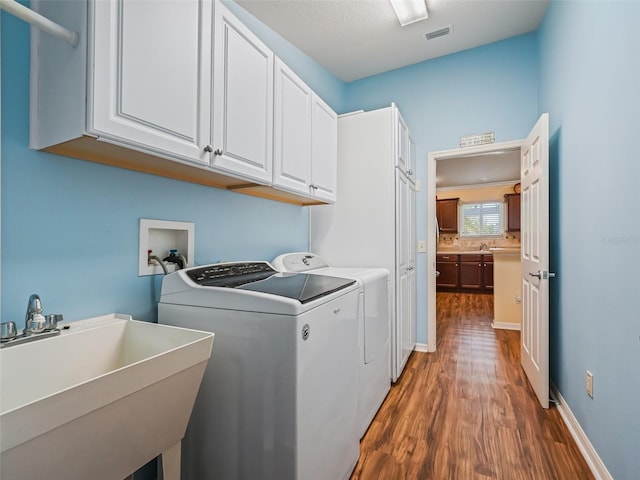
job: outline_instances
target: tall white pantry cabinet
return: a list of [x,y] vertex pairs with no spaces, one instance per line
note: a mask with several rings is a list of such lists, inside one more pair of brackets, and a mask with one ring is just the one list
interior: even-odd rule
[[399,377],[416,342],[415,330],[416,326],[415,223],[415,153],[409,131],[397,107],[393,104],[389,107],[367,112],[357,112],[341,116],[338,120],[338,188],[340,195],[335,204],[310,208],[310,250],[326,259],[330,264],[335,266],[384,267],[390,271],[390,305],[392,358],[391,375],[393,382]]

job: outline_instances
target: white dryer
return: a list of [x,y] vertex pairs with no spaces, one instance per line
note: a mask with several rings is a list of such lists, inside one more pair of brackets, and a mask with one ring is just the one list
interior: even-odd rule
[[355,280],[301,273],[278,273],[267,261],[218,264],[178,271],[164,278],[159,306],[159,323],[216,332],[216,348],[208,363],[183,444],[182,479],[187,480],[307,480],[348,479],[360,455],[356,425],[357,401],[357,312],[358,290]]
[[389,391],[391,382],[389,290],[389,271],[383,268],[331,267],[319,256],[306,252],[297,252],[280,255],[271,262],[277,270],[284,272],[303,272],[320,275],[354,279],[358,282],[359,290],[358,315],[358,339],[359,349],[358,372],[358,408],[357,427],[360,438],[363,436]]

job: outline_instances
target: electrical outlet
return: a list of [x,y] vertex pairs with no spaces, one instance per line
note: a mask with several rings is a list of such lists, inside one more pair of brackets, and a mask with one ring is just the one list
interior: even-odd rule
[[588,395],[592,398],[593,398],[593,375],[590,371],[586,371],[586,391]]

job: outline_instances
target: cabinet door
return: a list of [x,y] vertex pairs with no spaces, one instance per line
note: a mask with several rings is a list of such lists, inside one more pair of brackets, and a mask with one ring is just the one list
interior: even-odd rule
[[407,169],[407,174],[412,181],[415,182],[415,178],[416,176],[415,172],[416,164],[416,160],[415,143],[411,136],[408,136],[409,150],[408,162]]
[[520,194],[509,194],[505,196],[507,203],[507,231],[520,231],[521,203]]
[[494,287],[494,268],[493,257],[485,255],[483,258],[483,287],[488,290],[492,290]]
[[109,139],[160,154],[169,154],[185,160],[208,164],[210,155],[204,149],[209,142],[211,110],[212,0],[151,2],[142,0],[91,1],[93,15],[90,20],[94,41],[90,52],[89,97],[88,132]]
[[409,216],[409,211],[410,207],[409,203],[409,180],[402,174],[397,171],[396,176],[396,246],[397,266],[401,271],[405,271],[409,265],[409,237],[410,233]]
[[407,219],[409,227],[408,232],[408,262],[410,267],[415,267],[416,263],[416,221],[415,217],[416,207],[416,194],[415,185],[409,181],[407,190],[408,200],[407,199],[408,207],[408,212]]
[[274,123],[274,161],[273,184],[308,196],[311,174],[310,167],[311,163],[312,125],[312,91],[300,78],[280,60],[276,57],[275,66]]
[[436,279],[436,287],[457,288],[459,283],[459,267],[457,259],[458,255],[446,255],[444,256],[438,256],[436,264],[436,270],[440,273]]
[[478,259],[469,261],[464,259],[464,256],[461,256],[460,267],[460,288],[477,289],[482,289],[482,260]]
[[416,341],[416,329],[417,307],[417,280],[415,267],[411,267],[408,273],[408,280],[407,282],[409,306],[409,316],[408,321],[409,331],[407,348],[410,354],[415,349]]
[[409,158],[410,152],[408,137],[408,129],[404,120],[397,110],[396,143],[396,165],[400,170],[406,174],[408,171]]
[[313,93],[312,100],[312,119],[311,126],[312,130],[311,171],[311,183],[312,193],[314,197],[330,202],[335,202],[337,195],[337,115],[323,100]]
[[400,374],[413,348],[411,344],[411,338],[412,332],[410,323],[411,319],[409,272],[405,269],[399,273],[397,279],[396,316],[396,329],[398,342],[396,351],[397,353],[397,362],[398,368],[397,373]]
[[214,101],[213,128],[213,146],[214,153],[212,165],[218,169],[262,183],[272,183],[273,139],[273,94],[274,54],[258,38],[220,3],[215,3]]
[[436,200],[436,212],[439,228],[441,233],[456,233],[458,230],[458,198],[453,199]]

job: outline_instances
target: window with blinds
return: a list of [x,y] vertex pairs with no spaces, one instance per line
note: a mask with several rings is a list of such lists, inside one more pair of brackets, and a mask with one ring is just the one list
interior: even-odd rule
[[471,203],[461,205],[461,229],[460,234],[465,237],[484,236],[501,236],[504,231],[504,210],[502,202],[484,202],[482,203]]

